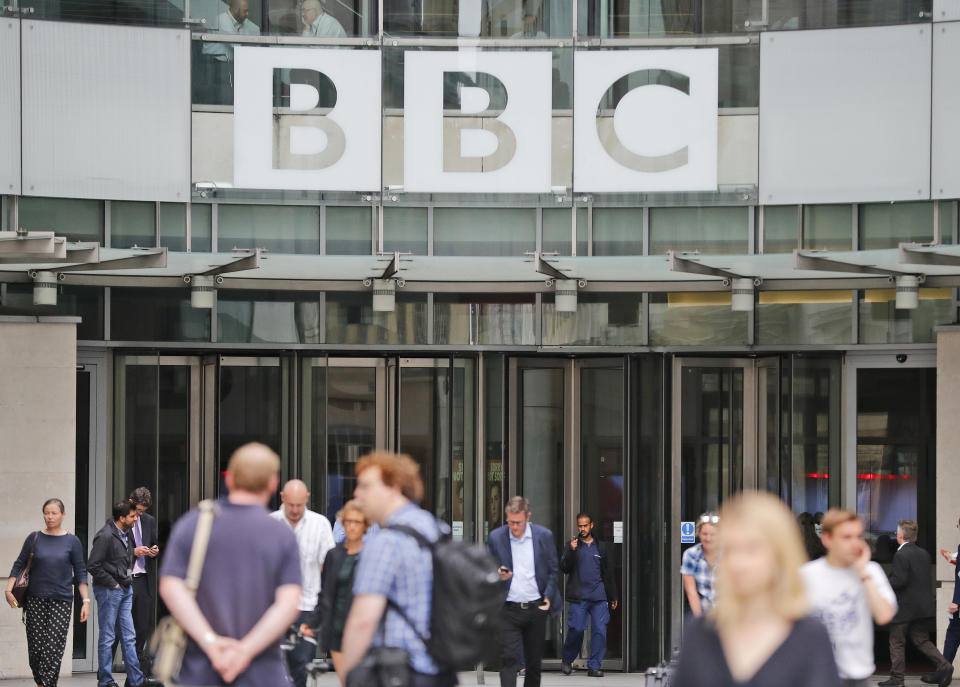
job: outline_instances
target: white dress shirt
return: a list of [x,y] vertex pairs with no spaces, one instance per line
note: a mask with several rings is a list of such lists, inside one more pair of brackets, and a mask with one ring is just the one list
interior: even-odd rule
[[533,540],[531,528],[529,522],[522,537],[517,540],[508,530],[511,548],[513,565],[513,574],[507,598],[509,602],[530,602],[542,598],[536,579]]
[[340,23],[333,17],[326,12],[322,12],[304,32],[303,35],[307,36],[322,37],[346,37],[346,34]]
[[270,516],[284,523],[294,532],[298,544],[302,581],[302,590],[298,608],[302,611],[311,611],[315,608],[321,587],[320,575],[326,553],[335,547],[331,525],[325,516],[307,509],[294,528],[286,518],[283,506]]
[[[258,26],[248,19],[239,24],[229,11],[225,11],[218,16],[216,23],[211,28],[211,32],[235,35],[247,35],[251,36],[260,35],[260,30]],[[219,61],[233,61],[233,46],[227,43],[213,42],[204,42],[202,48],[203,54],[212,56]]]

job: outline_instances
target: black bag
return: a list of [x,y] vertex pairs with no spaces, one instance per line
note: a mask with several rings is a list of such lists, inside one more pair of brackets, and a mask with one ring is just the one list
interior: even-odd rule
[[500,581],[496,563],[488,553],[480,547],[453,539],[444,532],[434,544],[413,528],[400,525],[393,525],[386,527],[414,537],[422,547],[431,549],[433,564],[433,586],[429,638],[424,638],[403,611],[394,604],[389,604],[401,613],[422,640],[434,661],[443,668],[453,671],[472,668],[488,656],[496,643],[500,617],[507,590]]
[[22,607],[28,594],[30,575],[37,542],[39,535],[39,530],[34,534],[34,538],[28,560],[23,569],[16,577],[14,586],[11,592],[15,599],[18,607]]
[[411,683],[411,671],[409,654],[405,649],[392,647],[372,647],[360,662],[346,675],[346,687],[409,687]]

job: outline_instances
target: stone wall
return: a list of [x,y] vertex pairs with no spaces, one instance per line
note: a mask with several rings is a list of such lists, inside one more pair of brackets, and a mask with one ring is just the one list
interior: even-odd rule
[[[71,532],[74,528],[76,413],[76,318],[52,318],[0,317],[0,474],[0,500],[3,516],[0,520],[0,573],[3,585],[28,533],[44,527],[41,507],[46,498],[57,497],[64,501],[67,511],[64,527]],[[19,610],[12,609],[4,602],[0,608],[0,678],[30,677],[24,628]],[[61,674],[71,674],[72,638],[68,638]]]

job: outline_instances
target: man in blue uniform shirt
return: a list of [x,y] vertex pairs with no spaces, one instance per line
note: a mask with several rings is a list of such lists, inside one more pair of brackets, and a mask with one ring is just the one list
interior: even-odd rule
[[563,648],[561,670],[568,676],[572,671],[572,664],[579,653],[588,621],[591,626],[590,656],[587,664],[589,677],[603,677],[602,662],[606,647],[606,630],[610,617],[609,611],[615,609],[618,604],[617,588],[613,576],[613,563],[609,559],[609,550],[607,544],[594,538],[592,534],[594,523],[587,513],[579,513],[577,517],[578,536],[568,543],[559,564],[561,571],[567,575],[566,598],[570,604],[567,635]]

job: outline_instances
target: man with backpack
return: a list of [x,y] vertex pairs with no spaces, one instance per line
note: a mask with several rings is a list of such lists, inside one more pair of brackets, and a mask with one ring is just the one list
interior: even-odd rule
[[562,607],[558,586],[558,557],[553,535],[548,528],[530,523],[530,502],[522,496],[514,496],[508,501],[505,511],[507,524],[491,532],[486,547],[499,566],[499,576],[507,593],[501,614],[500,642],[502,665],[500,676],[501,687],[515,687],[521,651],[525,661],[525,687],[540,687],[541,663],[544,646],[547,615],[559,612]]
[[[434,556],[429,545],[438,542],[444,534],[435,518],[417,505],[422,500],[423,488],[418,465],[409,457],[376,451],[360,459],[356,465],[357,481],[355,498],[366,516],[381,526],[381,530],[367,541],[357,566],[354,584],[354,599],[343,633],[343,675],[339,676],[342,684],[346,684],[351,671],[371,657],[379,656],[381,667],[385,661],[397,662],[397,649],[407,654],[400,660],[409,667],[409,687],[451,687],[457,684],[456,673],[452,668],[439,664],[426,645],[431,633],[431,614],[434,595]],[[354,685],[357,679],[350,677],[349,684]],[[395,651],[381,651],[385,647]]]

